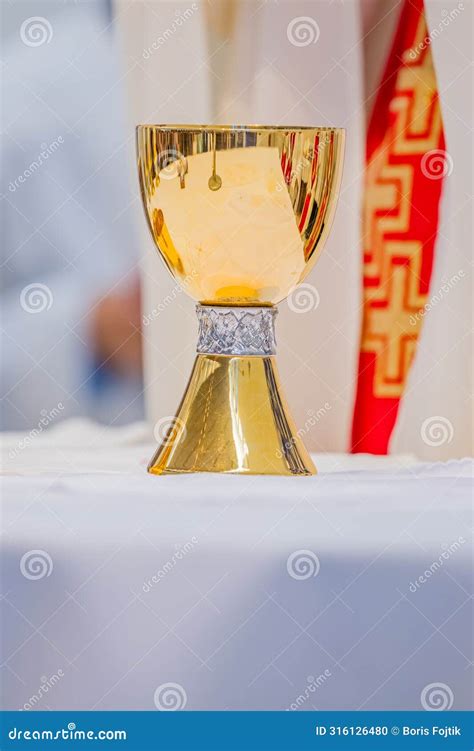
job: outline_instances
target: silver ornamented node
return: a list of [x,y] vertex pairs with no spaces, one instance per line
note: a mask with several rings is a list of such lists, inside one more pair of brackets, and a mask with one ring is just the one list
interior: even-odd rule
[[276,351],[276,344],[274,326],[274,320],[278,310],[274,307],[231,307],[202,305],[198,304],[196,308],[199,324],[199,333],[197,347],[197,352],[201,354],[213,354],[243,356],[267,356],[274,355]]

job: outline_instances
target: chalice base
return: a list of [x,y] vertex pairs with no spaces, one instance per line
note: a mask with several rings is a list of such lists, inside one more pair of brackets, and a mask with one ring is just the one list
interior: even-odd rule
[[298,435],[281,390],[274,356],[244,356],[198,353],[185,394],[167,436],[151,460],[147,470],[154,475],[199,472],[293,476],[308,476],[316,473],[316,468]]

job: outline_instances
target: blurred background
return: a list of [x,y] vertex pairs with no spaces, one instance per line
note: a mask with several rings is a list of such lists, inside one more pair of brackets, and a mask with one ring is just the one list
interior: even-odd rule
[[121,55],[118,47],[112,4],[104,2],[2,3],[3,27],[3,121],[2,158],[3,172],[2,306],[6,329],[2,340],[3,368],[2,383],[3,429],[25,430],[36,426],[44,411],[59,409],[62,418],[83,414],[107,422],[125,422],[143,416],[140,320],[139,243],[136,231],[137,187],[131,180],[133,138],[126,120],[126,105]]
[[[184,389],[194,357],[196,326],[193,302],[175,286],[157,256],[143,216],[135,170],[134,127],[138,122],[295,124],[345,127],[348,134],[343,185],[333,230],[319,262],[308,280],[313,302],[297,315],[283,302],[278,321],[279,367],[292,410],[310,451],[344,451],[349,450],[362,319],[362,270],[361,213],[367,124],[403,4],[400,0],[279,0],[198,0],[190,2],[99,0],[10,1],[2,3],[2,240],[1,244],[2,366],[2,430],[25,431],[73,416],[85,416],[112,426],[147,418],[150,428],[164,415],[173,415]],[[463,278],[455,293],[427,314],[409,392],[401,409],[390,451],[409,452],[431,459],[470,455],[472,434],[470,371],[472,310],[470,286]],[[457,7],[459,12],[433,43],[448,144],[455,166],[450,184],[452,213],[445,216],[434,275],[434,289],[460,271],[470,270],[472,192],[469,157],[472,152],[470,63],[472,47],[470,4],[427,2],[427,16],[435,28]],[[423,421],[439,414],[455,428],[449,441],[434,447],[419,436]],[[297,20],[310,37],[291,34]]]

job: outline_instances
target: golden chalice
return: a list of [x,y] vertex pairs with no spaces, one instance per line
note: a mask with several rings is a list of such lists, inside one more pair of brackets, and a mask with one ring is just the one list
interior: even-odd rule
[[317,470],[298,435],[281,391],[275,360],[274,321],[278,305],[310,271],[327,238],[337,202],[343,163],[344,135],[343,129],[306,127],[138,125],[137,130],[138,168],[143,202],[150,229],[161,256],[173,276],[197,302],[199,328],[197,355],[188,386],[168,434],[147,468],[153,474],[208,471],[247,474],[312,475]]

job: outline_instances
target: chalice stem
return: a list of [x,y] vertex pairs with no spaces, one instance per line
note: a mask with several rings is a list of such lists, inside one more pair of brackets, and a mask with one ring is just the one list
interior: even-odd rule
[[273,306],[231,307],[198,305],[199,333],[197,355],[187,388],[175,418],[164,440],[147,468],[152,474],[167,474],[189,472],[221,472],[241,474],[315,475],[316,469],[297,432],[282,393],[275,358],[274,319],[277,311]]

